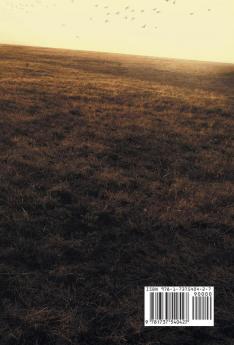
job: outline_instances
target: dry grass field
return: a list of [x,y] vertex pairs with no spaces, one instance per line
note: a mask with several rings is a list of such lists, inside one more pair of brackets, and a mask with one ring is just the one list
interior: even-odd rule
[[[233,183],[234,65],[150,58],[2,45],[0,49],[0,274],[1,284],[0,345],[233,345],[234,278],[233,191]],[[176,285],[215,286],[215,327],[143,327],[143,289],[144,285]]]

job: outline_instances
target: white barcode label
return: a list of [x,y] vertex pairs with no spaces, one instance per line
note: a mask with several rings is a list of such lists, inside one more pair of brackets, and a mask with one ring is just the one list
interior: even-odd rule
[[145,287],[144,302],[144,321],[145,326],[214,326],[214,287],[154,287]]

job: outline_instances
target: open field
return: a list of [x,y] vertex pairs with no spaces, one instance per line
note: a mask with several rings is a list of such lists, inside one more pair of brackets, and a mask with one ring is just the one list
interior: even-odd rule
[[[0,47],[0,277],[1,310],[0,315],[0,345],[123,345],[232,345],[234,341],[233,321],[234,301],[234,271],[233,198],[234,186],[233,163],[234,65],[161,59],[72,51],[6,46]],[[145,285],[175,285],[215,286],[215,328],[195,327],[143,328],[143,289]]]

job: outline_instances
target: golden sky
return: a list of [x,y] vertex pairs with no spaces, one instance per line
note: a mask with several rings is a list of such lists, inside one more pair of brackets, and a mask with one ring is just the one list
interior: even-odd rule
[[230,62],[234,63],[234,0],[102,0],[0,0],[0,43],[21,44],[40,46],[68,48],[75,49],[125,53],[156,56]]

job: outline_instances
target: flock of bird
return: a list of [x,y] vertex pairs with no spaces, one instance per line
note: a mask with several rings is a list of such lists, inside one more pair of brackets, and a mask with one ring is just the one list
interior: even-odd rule
[[[129,21],[133,23],[135,21],[140,17],[141,24],[138,23],[139,28],[144,29],[148,27],[152,27],[148,24],[143,22],[144,18],[143,15],[150,11],[156,15],[160,15],[162,12],[161,8],[155,7],[148,9],[137,9],[128,5],[125,6],[120,9],[116,10],[117,9],[113,9],[108,5],[104,5],[100,3],[96,3],[92,5],[96,10],[98,9],[103,11],[104,16],[102,16],[105,24],[111,23],[111,18],[116,17],[124,19],[125,21]],[[49,2],[45,0],[21,0],[16,2],[15,0],[5,0],[5,4],[12,9],[23,11],[28,14],[34,9],[38,6],[42,6],[46,8],[53,7],[55,8],[59,5],[53,0]],[[178,0],[162,0],[162,2],[165,2],[174,6],[176,6]],[[75,5],[77,2],[77,0],[65,0],[71,5]],[[188,11],[187,15],[193,16],[197,13]],[[94,16],[89,16],[88,21],[94,21]],[[62,29],[68,25],[64,23],[61,23]],[[153,29],[159,29],[154,24]],[[212,8],[207,8],[207,11],[210,12]],[[80,38],[80,36],[76,35],[75,38]]]
[[[112,13],[108,11],[106,14],[105,23],[111,22],[110,21],[108,17],[112,15],[123,15],[125,20],[129,20],[133,21],[136,19],[137,11],[136,9],[132,8],[128,5],[123,8],[122,12],[119,11],[113,12]],[[157,14],[161,14],[161,10],[159,8],[155,7],[151,9],[151,10]],[[176,0],[164,0],[165,2],[170,3],[174,5],[176,5]],[[138,13],[142,14],[146,12],[146,10],[145,9],[141,9]],[[143,24],[140,28],[145,29],[147,26],[147,24]],[[107,5],[103,7],[105,9],[103,10],[108,10],[110,8]],[[196,14],[194,13],[196,12],[190,12],[187,14],[192,15]],[[93,5],[97,8],[101,6],[98,4]],[[212,11],[210,10],[212,9],[208,8],[208,12]],[[90,21],[91,20],[94,18],[90,17]],[[154,28],[158,28],[156,25]],[[70,0],[73,2],[74,2],[74,0]]]

